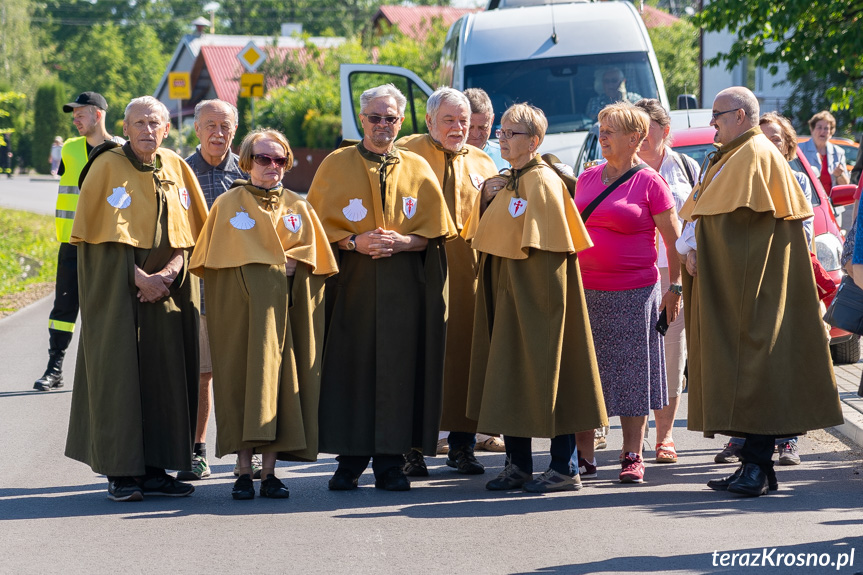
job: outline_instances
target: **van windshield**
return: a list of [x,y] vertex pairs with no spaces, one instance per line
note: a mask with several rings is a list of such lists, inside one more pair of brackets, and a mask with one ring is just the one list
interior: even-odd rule
[[646,52],[600,54],[506,62],[466,66],[464,84],[466,88],[482,88],[488,93],[492,101],[498,128],[502,112],[515,103],[529,103],[542,109],[550,123],[547,133],[556,133],[588,130],[595,121],[598,113],[605,105],[626,98],[633,102],[643,98],[659,98],[656,83]]

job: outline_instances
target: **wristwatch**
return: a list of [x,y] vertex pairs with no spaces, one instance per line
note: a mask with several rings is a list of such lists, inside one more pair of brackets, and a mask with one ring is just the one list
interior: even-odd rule
[[682,294],[682,285],[680,284],[670,284],[668,290],[669,291],[679,296],[683,295]]
[[357,236],[354,233],[349,239],[346,244],[346,249],[349,251],[355,251],[357,247],[356,241],[355,241]]

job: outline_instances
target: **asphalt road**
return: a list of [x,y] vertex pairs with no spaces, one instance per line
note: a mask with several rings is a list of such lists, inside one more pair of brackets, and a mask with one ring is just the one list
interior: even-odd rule
[[[644,485],[623,485],[616,482],[620,429],[613,426],[609,449],[597,452],[601,476],[579,492],[543,496],[485,491],[484,484],[504,464],[501,454],[479,454],[488,471],[485,476],[458,476],[438,458],[430,460],[431,478],[414,481],[411,492],[392,493],[375,490],[370,471],[361,478],[361,488],[354,492],[329,492],[325,484],[337,465],[328,454],[311,464],[281,464],[277,471],[291,489],[290,500],[238,502],[231,500],[233,458],[212,459],[214,477],[198,483],[195,495],[185,499],[150,498],[140,503],[115,503],[106,498],[106,480],[63,455],[72,386],[48,394],[29,391],[46,362],[46,321],[51,299],[46,299],[0,321],[0,520],[1,573],[152,573],[156,572],[391,573],[743,573],[749,569],[720,566],[723,552],[767,554],[775,562],[776,553],[824,554],[824,561],[855,560],[852,566],[773,568],[776,573],[854,573],[863,571],[863,486],[860,453],[824,431],[801,439],[802,466],[779,468],[780,492],[756,499],[744,499],[706,489],[706,480],[732,472],[733,466],[714,464],[712,458],[722,443],[685,430],[686,405],[680,412],[675,435],[681,462],[671,465],[648,464]],[[547,452],[538,451],[534,463],[539,471],[547,466]],[[66,361],[66,373],[73,373],[73,356]],[[535,441],[536,449],[547,449],[547,441]],[[207,440],[213,451],[215,426]]]
[[[290,500],[238,502],[231,500],[233,457],[211,460],[214,476],[197,484],[196,494],[184,499],[151,498],[139,503],[115,503],[106,498],[106,480],[81,464],[63,457],[72,386],[48,394],[30,391],[47,360],[47,319],[50,297],[0,321],[0,573],[422,573],[500,574],[505,573],[606,574],[619,573],[757,573],[764,568],[731,565],[732,553],[756,555],[774,573],[863,573],[863,479],[860,449],[825,431],[800,438],[802,466],[778,468],[780,492],[748,500],[706,489],[706,480],[733,472],[733,466],[712,463],[723,441],[685,430],[686,401],[678,415],[675,436],[681,462],[667,466],[648,463],[644,485],[624,485],[617,483],[620,431],[615,418],[607,450],[597,452],[600,476],[581,491],[543,496],[485,491],[483,484],[503,467],[502,454],[478,454],[488,471],[484,476],[460,476],[444,465],[443,458],[430,459],[431,478],[414,481],[411,492],[392,493],[376,490],[369,470],[355,492],[329,492],[325,484],[337,466],[332,456],[324,454],[313,464],[281,464],[277,471],[291,489]],[[56,182],[34,182],[18,177],[0,181],[0,205],[52,214]],[[809,554],[810,566],[769,566],[787,554]],[[536,440],[535,469],[547,467],[547,440]],[[214,452],[215,426],[211,421],[208,446]],[[74,350],[66,363],[66,374],[74,373]],[[827,564],[813,568],[815,558]]]

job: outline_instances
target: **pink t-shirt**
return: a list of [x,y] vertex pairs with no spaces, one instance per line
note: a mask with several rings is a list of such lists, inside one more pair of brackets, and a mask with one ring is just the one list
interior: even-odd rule
[[[615,291],[641,288],[655,284],[659,279],[655,234],[656,227],[652,216],[668,210],[676,205],[668,184],[658,173],[649,167],[638,172],[600,203],[590,216],[585,226],[595,246],[577,254],[585,289]],[[580,213],[607,187],[601,182],[602,164],[587,170],[578,178],[574,200]]]

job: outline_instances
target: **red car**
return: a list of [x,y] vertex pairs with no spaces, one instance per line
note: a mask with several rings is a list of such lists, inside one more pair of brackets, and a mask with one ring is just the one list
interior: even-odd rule
[[[838,287],[844,274],[842,270],[840,261],[844,238],[835,217],[833,206],[841,206],[853,203],[855,195],[855,185],[835,186],[828,198],[816,174],[798,148],[796,159],[791,162],[792,169],[802,172],[808,176],[813,191],[812,202],[814,211],[813,232],[814,251],[818,259]],[[707,155],[716,149],[713,145],[716,130],[712,127],[698,127],[672,130],[672,147],[675,151],[688,155],[702,166]],[[860,358],[860,336],[832,327],[830,334],[831,352],[835,363],[856,363]],[[587,166],[603,161],[598,143],[598,131],[595,126],[590,132],[579,154],[576,170],[579,174]],[[829,305],[832,296],[824,302]]]

